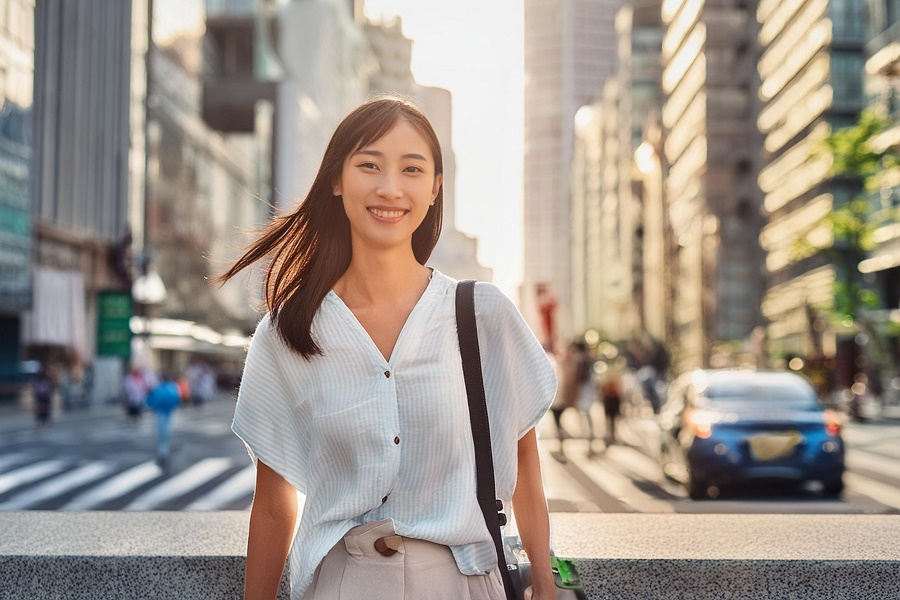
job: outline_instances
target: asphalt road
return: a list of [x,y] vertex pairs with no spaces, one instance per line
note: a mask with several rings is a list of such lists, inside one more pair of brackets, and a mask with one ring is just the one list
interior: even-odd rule
[[[166,473],[154,463],[153,415],[147,413],[140,424],[129,424],[117,409],[101,409],[83,417],[69,415],[45,429],[36,429],[25,414],[0,424],[0,510],[241,510],[250,507],[255,473],[241,441],[229,431],[234,400],[223,394],[218,400],[200,408],[184,407],[174,416],[173,459]],[[637,431],[625,424],[619,429],[623,443],[607,447],[599,440],[592,445],[577,436],[585,427],[574,410],[563,415],[563,427],[577,435],[560,445],[550,417],[541,422],[541,447],[545,487],[551,512],[744,513],[900,513],[900,424],[888,422],[849,424],[843,433],[847,444],[846,490],[840,498],[823,498],[815,489],[779,488],[724,490],[716,500],[692,501],[680,486],[664,481],[658,465],[636,448],[641,447]],[[594,421],[599,431],[603,429],[602,410]]]

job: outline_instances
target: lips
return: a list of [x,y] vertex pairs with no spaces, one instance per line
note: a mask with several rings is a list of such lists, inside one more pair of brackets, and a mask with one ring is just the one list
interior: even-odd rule
[[377,218],[384,220],[396,220],[401,218],[409,211],[404,209],[385,209],[373,207],[369,207],[367,210]]

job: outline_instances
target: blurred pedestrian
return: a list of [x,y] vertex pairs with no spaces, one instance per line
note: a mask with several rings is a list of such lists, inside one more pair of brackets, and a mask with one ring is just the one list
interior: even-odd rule
[[195,363],[190,366],[188,370],[188,377],[191,393],[191,402],[195,407],[199,407],[213,399],[215,393],[216,385],[216,379],[215,374],[211,367],[205,363]]
[[659,381],[659,377],[653,365],[643,365],[636,371],[636,378],[640,388],[642,396],[648,401],[654,414],[659,414],[661,407],[661,398],[658,389]]
[[571,342],[563,348],[558,364],[559,384],[559,390],[550,408],[557,430],[558,437],[561,443],[571,436],[561,424],[561,415],[569,408],[576,406],[582,387],[581,380],[582,358],[577,342]]
[[55,388],[54,375],[54,368],[42,363],[39,369],[33,377],[32,384],[32,388],[34,399],[34,408],[36,424],[39,428],[50,424],[52,412],[52,399]]
[[136,423],[140,421],[144,409],[148,391],[148,383],[141,370],[136,365],[131,368],[129,373],[125,378],[123,385],[123,394],[124,404],[128,421],[132,423]]
[[146,405],[155,412],[156,420],[156,430],[157,438],[156,461],[161,468],[167,469],[171,458],[171,423],[172,415],[181,403],[181,395],[177,383],[167,372],[161,378],[161,382],[147,394]]
[[593,445],[595,434],[591,409],[597,397],[597,391],[594,370],[594,358],[590,355],[587,345],[581,340],[575,342],[573,346],[576,357],[576,376],[578,387],[575,405],[579,412],[584,418],[587,424],[589,445],[588,452],[589,456],[593,455]]
[[190,402],[191,398],[191,385],[186,375],[180,374],[176,380],[175,380],[179,393],[180,400],[182,404],[186,404]]
[[603,399],[604,412],[606,423],[606,442],[608,445],[618,443],[616,432],[616,424],[621,412],[622,378],[622,370],[619,364],[622,359],[620,358],[616,363],[610,366],[604,375],[602,380],[601,391]]
[[[478,505],[472,437],[460,351],[456,319],[458,282],[425,265],[439,237],[442,206],[442,166],[439,140],[423,112],[407,102],[394,97],[372,99],[351,112],[337,127],[306,199],[276,217],[242,258],[220,279],[225,281],[261,260],[265,264],[267,314],[258,325],[248,352],[233,425],[257,462],[257,478],[250,518],[245,598],[275,597],[289,549],[294,598],[313,600],[344,598],[471,598],[475,600],[504,600],[503,584],[485,519],[498,509],[494,500],[513,501],[517,526],[530,560],[534,600],[557,598],[550,563],[549,522],[535,429],[552,401],[557,384],[544,350],[512,302],[493,284],[478,282],[473,291],[496,490],[487,499],[490,507]],[[308,494],[298,529],[297,489]]]

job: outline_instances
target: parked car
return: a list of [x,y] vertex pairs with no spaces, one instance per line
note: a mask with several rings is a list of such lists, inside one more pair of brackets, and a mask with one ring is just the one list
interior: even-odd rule
[[813,388],[805,378],[794,373],[733,370],[698,370],[684,375],[674,381],[658,418],[661,434],[660,458],[664,476],[684,483],[692,499],[706,498],[711,487],[751,481],[819,481],[825,495],[838,495],[843,491],[844,445],[841,435],[841,416],[835,412],[823,409]]

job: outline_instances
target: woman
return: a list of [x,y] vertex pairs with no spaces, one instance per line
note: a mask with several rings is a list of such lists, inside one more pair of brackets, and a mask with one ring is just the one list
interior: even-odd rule
[[[250,520],[245,598],[274,598],[290,550],[293,599],[314,600],[378,598],[503,600],[504,596],[494,548],[476,500],[474,453],[455,322],[455,281],[424,266],[441,232],[442,162],[440,146],[431,125],[417,108],[397,98],[376,98],[353,110],[336,129],[307,198],[292,212],[276,218],[246,253],[221,279],[226,280],[260,259],[266,259],[266,303],[270,312],[260,322],[249,349],[233,425],[257,464],[257,480]],[[533,563],[534,600],[556,598],[550,567],[548,518],[534,428],[554,396],[556,380],[542,349],[511,302],[491,284],[478,283],[475,299],[492,441],[498,499],[513,501],[519,533]],[[299,527],[291,549],[298,508],[296,490],[306,495]]]

